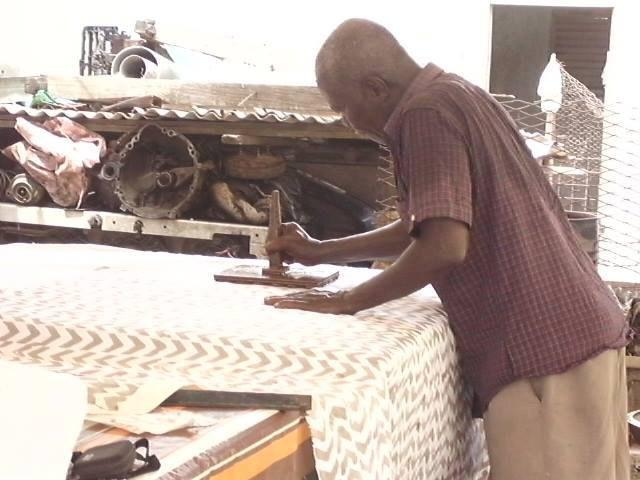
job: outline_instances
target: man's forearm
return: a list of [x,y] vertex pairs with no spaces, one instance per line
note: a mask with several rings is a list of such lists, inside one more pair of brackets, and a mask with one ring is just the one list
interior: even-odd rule
[[393,223],[372,231],[343,238],[322,241],[320,246],[321,252],[321,262],[325,263],[338,262],[336,263],[388,259],[395,259],[410,245],[411,240],[405,227],[399,219]]
[[[372,307],[410,294],[427,285],[459,264],[464,260],[468,246],[469,234],[467,227],[459,223],[445,219],[429,221],[430,228],[419,238],[414,241],[391,266],[376,276],[347,292],[347,302],[353,312]],[[427,222],[422,227],[427,230]]]

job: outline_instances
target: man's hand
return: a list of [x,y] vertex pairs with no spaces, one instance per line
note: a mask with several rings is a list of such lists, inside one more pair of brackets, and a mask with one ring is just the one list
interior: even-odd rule
[[286,223],[281,225],[280,231],[278,237],[268,242],[265,247],[268,254],[280,252],[284,261],[288,263],[298,262],[304,265],[315,265],[321,262],[321,242],[311,237],[301,226],[296,223]]
[[284,309],[297,309],[332,314],[354,314],[358,310],[349,304],[347,292],[343,291],[334,292],[325,290],[314,289],[295,293],[284,296],[275,296],[265,298],[265,304]]
[[470,232],[468,224],[447,218],[426,219],[415,226],[416,237],[394,264],[368,280],[350,290],[336,293],[319,290],[308,291],[264,299],[266,304],[279,308],[291,308],[314,311],[322,313],[345,314],[352,314],[407,295],[425,286],[437,278],[446,275],[465,261],[470,240]]

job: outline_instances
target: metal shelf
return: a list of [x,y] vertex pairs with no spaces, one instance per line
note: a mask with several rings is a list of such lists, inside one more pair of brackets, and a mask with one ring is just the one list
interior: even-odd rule
[[81,229],[86,230],[99,230],[107,232],[114,232],[209,240],[218,235],[225,235],[244,236],[249,238],[249,253],[259,258],[265,258],[264,246],[267,237],[268,227],[260,226],[181,219],[149,219],[127,214],[104,211],[78,210],[50,207],[24,206],[0,202],[0,221],[12,223]]

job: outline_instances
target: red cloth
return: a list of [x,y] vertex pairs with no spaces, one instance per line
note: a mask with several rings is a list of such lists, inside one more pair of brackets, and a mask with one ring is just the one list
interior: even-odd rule
[[99,163],[106,150],[106,143],[104,138],[72,120],[63,117],[50,119],[41,124],[33,123],[21,117],[17,117],[15,127],[25,140],[5,148],[2,153],[20,163],[27,173],[45,188],[55,203],[61,206],[79,208],[89,188],[89,177],[86,171]]
[[400,216],[413,228],[427,218],[446,217],[463,222],[471,228],[470,246],[465,261],[447,276],[433,283],[447,312],[461,356],[465,375],[474,387],[483,411],[493,396],[504,386],[520,378],[542,376],[561,372],[609,348],[619,348],[627,343],[627,329],[623,314],[612,294],[599,277],[592,262],[580,246],[559,200],[533,158],[515,124],[504,109],[486,91],[431,64],[416,78],[390,117],[385,128],[396,165]]

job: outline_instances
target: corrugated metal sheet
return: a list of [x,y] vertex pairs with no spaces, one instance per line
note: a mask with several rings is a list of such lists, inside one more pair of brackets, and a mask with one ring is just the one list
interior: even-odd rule
[[79,119],[116,121],[121,120],[156,120],[160,119],[175,120],[187,120],[219,122],[229,122],[248,121],[282,123],[312,123],[330,125],[339,125],[343,123],[340,115],[318,115],[288,112],[259,108],[248,110],[207,109],[195,107],[191,112],[158,108],[151,108],[147,109],[135,108],[130,113],[118,112],[100,112],[54,109],[34,109],[15,104],[0,104],[0,114],[6,114],[41,119],[60,117],[65,117],[75,120]]

